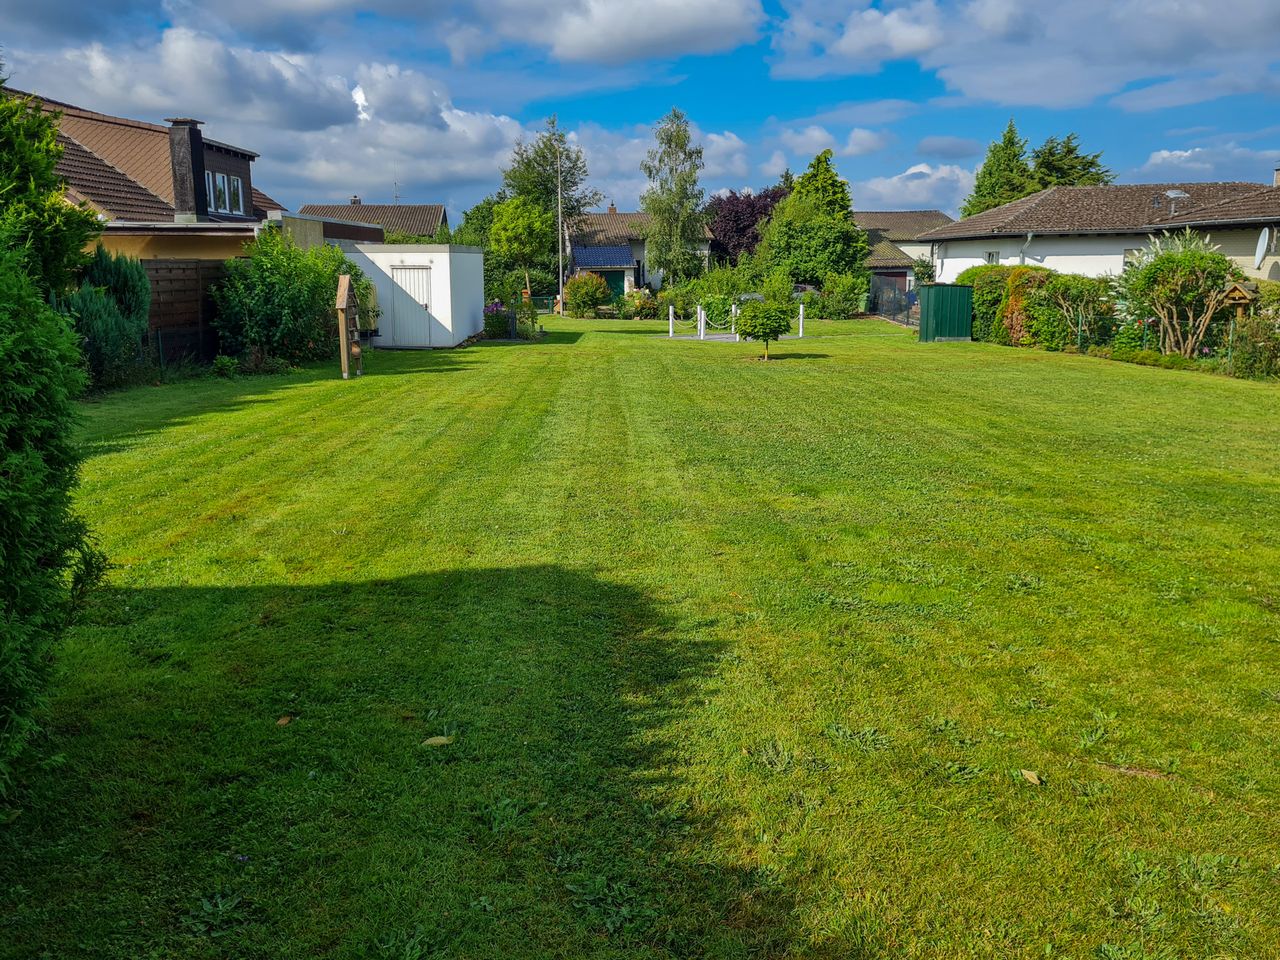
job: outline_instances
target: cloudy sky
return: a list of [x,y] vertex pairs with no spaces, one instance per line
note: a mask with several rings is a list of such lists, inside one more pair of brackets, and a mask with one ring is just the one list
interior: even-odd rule
[[768,185],[787,166],[800,171],[816,151],[831,147],[861,209],[959,206],[985,148],[1011,115],[1032,141],[1076,130],[1127,181],[1230,179],[1268,180],[1280,158],[1280,4],[1273,0],[862,0],[314,0],[0,0],[0,50],[14,86],[99,110],[153,121],[179,114],[203,118],[207,135],[258,151],[254,182],[289,207],[359,195],[371,202],[391,200],[395,182],[404,201],[445,202],[453,216],[496,187],[512,143],[554,112],[585,150],[596,184],[622,208],[633,208],[643,184],[638,168],[656,120],[676,105],[691,115],[705,150],[707,189]]

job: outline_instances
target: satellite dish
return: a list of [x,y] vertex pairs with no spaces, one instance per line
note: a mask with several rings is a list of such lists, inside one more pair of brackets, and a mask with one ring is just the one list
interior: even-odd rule
[[1259,271],[1268,252],[1270,237],[1270,229],[1265,227],[1261,230],[1256,248],[1254,264],[1254,269]]

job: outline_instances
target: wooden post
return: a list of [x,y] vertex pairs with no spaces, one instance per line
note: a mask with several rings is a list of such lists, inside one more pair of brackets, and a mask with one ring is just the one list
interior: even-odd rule
[[349,379],[349,347],[346,314],[350,280],[349,275],[340,275],[339,280],[336,299],[337,319],[339,333],[341,373],[344,380]]

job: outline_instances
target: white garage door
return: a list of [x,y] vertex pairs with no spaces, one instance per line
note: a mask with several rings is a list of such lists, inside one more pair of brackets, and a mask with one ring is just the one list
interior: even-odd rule
[[431,268],[427,266],[392,266],[391,270],[392,280],[400,290],[395,298],[396,310],[393,344],[397,346],[430,346],[430,316]]

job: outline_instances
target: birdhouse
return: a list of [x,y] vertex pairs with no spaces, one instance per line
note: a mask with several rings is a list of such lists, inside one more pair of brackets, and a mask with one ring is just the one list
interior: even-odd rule
[[1238,309],[1245,308],[1255,300],[1257,295],[1256,285],[1245,283],[1233,283],[1228,286],[1225,297],[1225,303]]
[[337,314],[340,348],[340,360],[343,379],[349,379],[353,370],[356,377],[362,376],[362,352],[359,342],[359,326],[358,303],[350,284],[350,275],[340,275],[335,303]]

